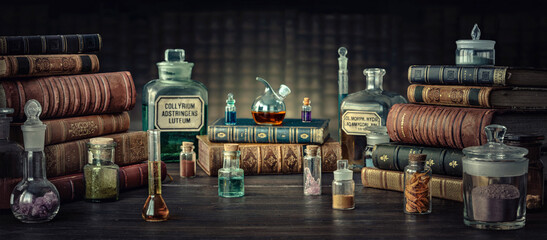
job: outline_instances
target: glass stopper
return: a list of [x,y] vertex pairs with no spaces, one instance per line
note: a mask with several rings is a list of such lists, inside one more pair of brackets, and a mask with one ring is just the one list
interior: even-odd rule
[[291,91],[289,87],[283,84],[281,84],[280,87],[279,91],[279,95],[284,98],[285,97],[291,93]]
[[475,23],[475,24],[472,30],[471,35],[472,39],[475,40],[479,40],[481,35],[481,32],[478,26],[479,25]]
[[507,128],[506,127],[502,125],[493,124],[485,127],[485,133],[486,131],[487,139],[488,143],[503,143],[504,136],[506,132]]
[[348,169],[348,160],[338,160],[337,163],[337,169],[339,170]]
[[234,94],[230,93],[229,92],[228,97],[226,101],[226,103],[231,105],[235,104],[236,101],[235,100],[233,97],[233,95]]
[[42,111],[42,108],[40,104],[37,100],[33,99],[27,101],[24,108],[24,111],[27,117],[27,121],[23,124],[28,125],[32,125],[39,124],[43,123],[39,120],[39,117]]
[[363,70],[363,73],[366,78],[369,79],[384,78],[382,77],[386,74],[386,70],[381,68],[367,68]]
[[184,62],[185,58],[185,51],[182,49],[169,49],[165,50],[165,61],[170,62]]
[[345,47],[340,47],[338,50],[338,52],[340,56],[341,57],[345,57],[347,55],[348,51]]

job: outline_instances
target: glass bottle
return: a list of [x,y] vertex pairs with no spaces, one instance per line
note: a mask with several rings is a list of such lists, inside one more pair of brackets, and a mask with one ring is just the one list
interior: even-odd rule
[[471,32],[472,40],[460,40],[456,41],[457,48],[456,53],[456,66],[495,66],[495,50],[494,46],[496,42],[492,40],[480,40],[481,32],[477,24],[475,24]]
[[291,91],[287,85],[281,84],[279,89],[279,93],[275,92],[269,83],[264,79],[257,77],[256,80],[261,82],[266,86],[264,93],[260,96],[255,99],[251,108],[252,115],[255,122],[260,125],[281,125],[286,113],[286,107],[284,101],[285,97],[291,93]]
[[431,168],[425,164],[427,154],[409,154],[409,164],[404,169],[404,212],[408,214],[428,214],[432,212],[431,189],[430,185],[431,183]]
[[233,98],[233,94],[231,93],[229,93],[226,101],[225,114],[225,124],[228,125],[235,125],[236,123],[236,108],[235,103],[237,101]]
[[160,139],[161,138],[160,131],[156,129],[152,130],[148,130],[148,179],[149,195],[142,210],[142,216],[145,221],[152,222],[166,221],[169,216],[169,211],[162,196],[161,181]]
[[343,100],[341,107],[341,133],[342,157],[349,159],[350,169],[358,172],[363,164],[363,153],[367,145],[366,136],[370,131],[368,128],[372,126],[385,126],[387,117],[389,110],[394,104],[407,102],[403,96],[393,92],[384,91],[382,87],[383,78],[386,70],[378,68],[370,68],[363,71],[367,81],[367,89],[350,94]]
[[38,118],[42,111],[42,107],[38,101],[31,99],[25,105],[24,111],[27,117],[26,121],[21,127],[23,134],[25,149],[25,158],[23,161],[23,179],[16,186],[13,190],[10,199],[11,210],[16,218],[21,221],[27,223],[36,223],[49,221],[55,217],[59,210],[60,206],[60,199],[59,194],[56,188],[46,177],[46,163],[44,151],[44,146],[46,125],[41,122]]
[[119,197],[119,166],[114,163],[115,155],[115,150],[116,144],[112,138],[92,138],[88,144],[88,163],[83,167],[85,190],[85,201],[98,202],[117,201]]
[[224,153],[223,168],[219,169],[218,174],[218,193],[220,197],[240,197],[244,196],[244,173],[243,169],[239,168],[240,160],[240,153],[238,144],[224,144]]
[[192,178],[196,176],[196,155],[194,151],[194,144],[191,142],[182,142],[181,149],[182,150],[180,154],[180,176],[184,178]]
[[207,116],[208,94],[207,89],[202,83],[190,79],[193,63],[185,61],[185,53],[183,49],[167,49],[165,52],[165,61],[157,63],[159,75],[159,79],[153,80],[144,85],[142,97],[143,130],[158,129],[162,131],[161,138],[161,160],[168,162],[175,162],[179,161],[179,145],[181,141],[191,141],[197,146],[197,135],[207,135]]
[[21,159],[23,155],[24,150],[22,146],[14,142],[9,140],[10,130],[10,123],[12,119],[11,117],[7,117],[8,114],[12,114],[15,110],[11,108],[0,108],[0,178],[16,178],[22,176],[22,171],[21,166],[23,165]]
[[301,118],[302,122],[306,123],[312,121],[311,114],[311,112],[312,108],[310,104],[311,102],[309,98],[305,97],[303,101],[303,103],[301,111]]
[[351,210],[355,208],[354,196],[355,184],[353,180],[353,172],[348,169],[348,160],[337,160],[337,169],[334,173],[334,179],[332,183],[333,209],[344,210]]
[[304,195],[321,195],[321,154],[319,148],[319,146],[315,145],[306,146],[304,159],[303,166]]
[[387,130],[388,129],[384,126],[380,126],[376,127],[371,127],[370,130],[371,131],[367,136],[367,145],[365,149],[363,154],[364,158],[364,166],[369,167],[374,167],[372,159],[372,155],[375,149],[376,144],[387,143],[389,143],[390,139]]

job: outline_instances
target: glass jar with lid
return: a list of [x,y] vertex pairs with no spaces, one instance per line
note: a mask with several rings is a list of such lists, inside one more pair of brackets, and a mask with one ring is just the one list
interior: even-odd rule
[[524,157],[529,151],[525,148],[509,146],[502,144],[506,129],[503,125],[490,125],[485,127],[488,143],[482,146],[476,146],[463,149],[464,156],[462,160],[463,172],[464,218],[464,223],[468,226],[480,229],[507,230],[521,228],[525,226],[528,159]]
[[492,40],[480,40],[481,33],[479,28],[477,24],[475,24],[471,34],[472,39],[468,39],[460,40],[456,41],[457,48],[456,53],[456,65],[461,66],[495,66],[495,50],[494,46],[496,42]]

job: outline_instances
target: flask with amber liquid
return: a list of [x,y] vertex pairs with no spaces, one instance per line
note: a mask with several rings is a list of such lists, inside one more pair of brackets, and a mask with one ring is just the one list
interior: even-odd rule
[[148,130],[148,148],[149,152],[148,167],[148,177],[149,195],[143,208],[142,212],[142,216],[145,221],[152,222],[166,221],[169,216],[169,211],[163,198],[162,199],[161,180],[161,172],[160,139],[160,131],[156,129],[152,130]]
[[269,83],[264,79],[257,77],[256,80],[261,82],[265,85],[265,89],[264,93],[260,96],[256,98],[251,108],[252,115],[255,122],[260,125],[281,125],[285,117],[286,111],[286,107],[284,103],[284,98],[292,92],[287,85],[281,84],[278,92],[275,92]]

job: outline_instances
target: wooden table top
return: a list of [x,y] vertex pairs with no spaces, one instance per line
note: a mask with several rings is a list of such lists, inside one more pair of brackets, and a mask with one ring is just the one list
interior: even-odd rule
[[332,210],[331,205],[331,183],[334,176],[330,173],[323,173],[323,196],[306,197],[302,194],[302,174],[249,176],[245,176],[245,197],[230,199],[217,197],[217,178],[207,176],[201,169],[195,179],[183,179],[178,176],[178,164],[168,164],[168,171],[175,180],[163,184],[163,196],[170,211],[170,221],[155,223],[144,222],[141,217],[141,211],[148,193],[146,187],[121,193],[119,201],[108,203],[90,203],[83,201],[63,204],[57,216],[51,222],[39,224],[24,224],[16,220],[11,213],[5,211],[0,214],[0,239],[41,239],[45,238],[66,239],[151,239],[214,238],[301,239],[358,238],[362,239],[377,238],[406,238],[429,239],[435,238],[512,239],[522,238],[537,239],[547,239],[547,211],[528,213],[525,228],[511,231],[490,231],[473,229],[463,224],[463,203],[438,199],[433,199],[433,213],[421,217],[403,214],[402,193],[366,188],[361,185],[359,174],[354,174],[356,185],[356,209],[349,211]]

